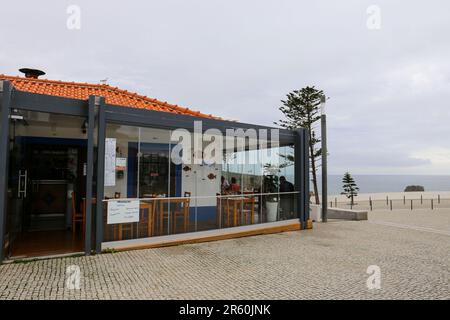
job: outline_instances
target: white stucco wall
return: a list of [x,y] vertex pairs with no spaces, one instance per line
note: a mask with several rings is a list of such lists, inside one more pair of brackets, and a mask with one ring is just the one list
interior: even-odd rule
[[[191,192],[191,197],[200,197],[195,200],[195,204],[200,207],[207,206],[216,206],[216,198],[215,200],[216,193],[220,193],[221,165],[215,165],[210,166],[206,165],[191,165],[189,166],[182,166],[192,168],[188,171],[182,170],[182,195],[186,192]],[[211,175],[212,180],[207,176]]]

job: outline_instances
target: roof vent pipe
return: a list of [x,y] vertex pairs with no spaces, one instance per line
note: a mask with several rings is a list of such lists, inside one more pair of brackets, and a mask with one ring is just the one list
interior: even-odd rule
[[45,75],[45,72],[42,71],[37,69],[26,68],[22,68],[18,70],[23,73],[24,73],[26,78],[29,78],[38,79],[39,76],[44,75]]

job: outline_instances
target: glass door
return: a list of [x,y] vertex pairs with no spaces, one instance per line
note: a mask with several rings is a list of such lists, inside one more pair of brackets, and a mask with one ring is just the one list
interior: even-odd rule
[[64,115],[23,110],[13,110],[10,117],[8,194],[6,222],[6,246],[5,256],[13,259],[18,258],[70,253],[82,251],[84,246],[85,227],[86,223],[85,214],[87,145],[84,118]]

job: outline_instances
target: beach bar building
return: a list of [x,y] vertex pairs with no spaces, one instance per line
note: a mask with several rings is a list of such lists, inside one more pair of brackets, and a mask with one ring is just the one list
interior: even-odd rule
[[[308,137],[305,129],[285,130],[227,120],[133,93],[105,84],[88,84],[41,79],[42,71],[31,69],[21,69],[25,76],[0,76],[0,261],[42,256],[82,253],[87,255],[113,249],[117,250],[154,247],[310,228],[309,212]],[[221,149],[211,152],[212,142]],[[205,154],[212,154],[217,161],[212,161]],[[189,149],[186,145],[198,147]]]

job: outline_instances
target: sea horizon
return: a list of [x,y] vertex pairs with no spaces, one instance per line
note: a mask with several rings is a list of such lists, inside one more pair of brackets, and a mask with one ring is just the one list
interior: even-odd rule
[[[417,174],[413,175],[401,174],[352,174],[353,177],[359,189],[359,193],[374,193],[397,192],[404,192],[405,188],[410,185],[419,185],[424,187],[424,192],[433,191],[450,191],[450,175],[423,175]],[[328,194],[333,195],[339,194],[343,191],[342,186],[342,179],[343,175],[329,174],[328,177]],[[321,190],[321,177],[319,174],[318,179],[319,190]],[[310,189],[313,190],[312,185],[310,185]]]

